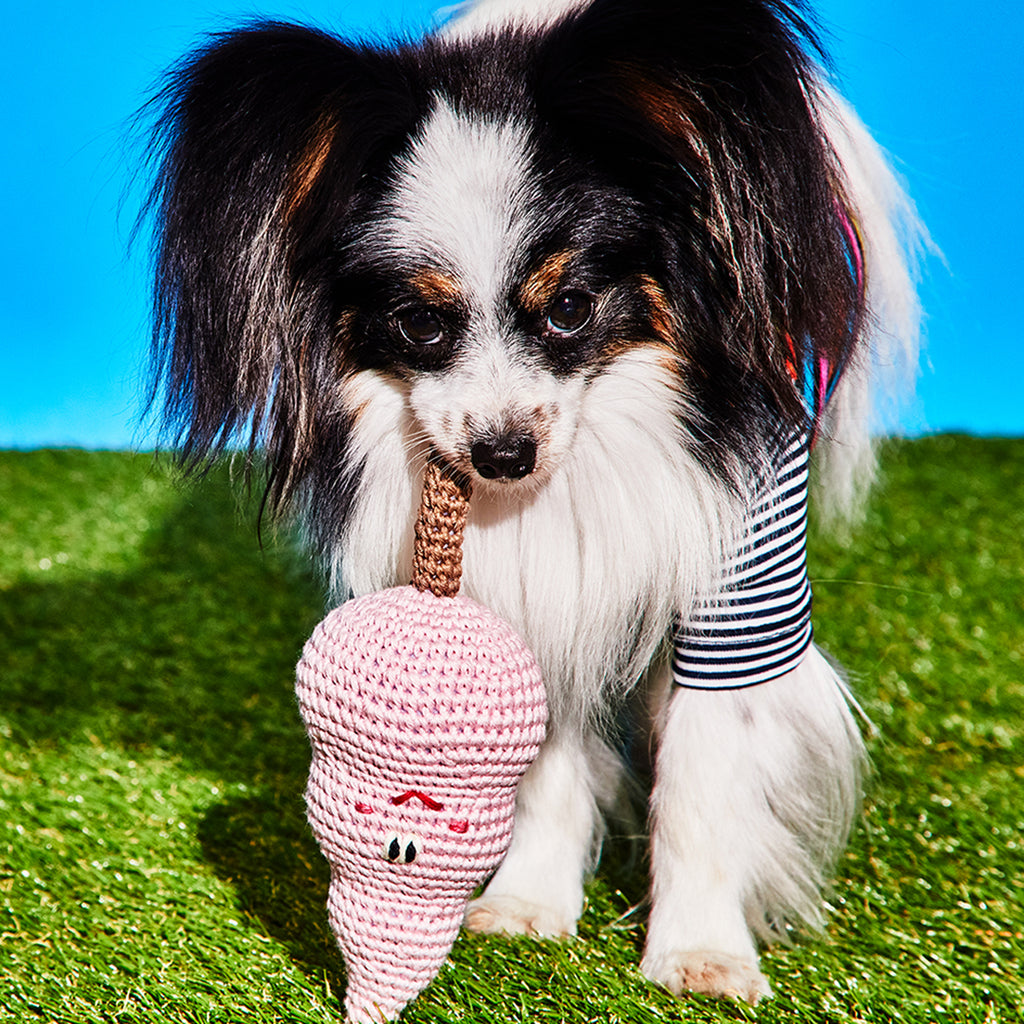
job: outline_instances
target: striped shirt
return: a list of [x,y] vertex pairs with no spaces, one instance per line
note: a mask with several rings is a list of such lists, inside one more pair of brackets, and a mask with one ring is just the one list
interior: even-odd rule
[[738,689],[769,681],[797,667],[811,642],[811,590],[806,571],[805,547],[807,519],[808,447],[806,438],[800,434],[781,447],[773,476],[763,483],[757,492],[744,536],[735,554],[726,561],[718,593],[703,600],[675,637],[672,667],[674,684],[695,689]]

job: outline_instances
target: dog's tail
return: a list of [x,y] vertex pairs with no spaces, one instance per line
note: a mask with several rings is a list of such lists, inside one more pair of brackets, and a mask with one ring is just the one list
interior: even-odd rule
[[822,416],[816,448],[817,507],[825,522],[858,518],[877,469],[873,441],[877,434],[893,427],[897,411],[912,397],[918,370],[922,312],[917,293],[918,271],[923,253],[933,246],[911,200],[884,153],[849,104],[829,87],[821,88],[816,104],[823,128],[836,155],[863,262],[866,314],[861,338]]

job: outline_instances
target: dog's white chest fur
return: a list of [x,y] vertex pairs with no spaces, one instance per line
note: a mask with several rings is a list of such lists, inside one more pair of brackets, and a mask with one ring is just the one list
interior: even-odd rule
[[[641,349],[622,356],[584,390],[571,450],[537,487],[477,487],[465,536],[463,590],[520,629],[539,659],[554,702],[577,717],[636,682],[675,616],[684,614],[718,571],[723,528],[727,528],[731,507],[724,494],[687,454],[676,413],[680,397],[650,351]],[[425,445],[419,444],[420,458],[411,458],[420,430],[405,398],[408,389],[369,373],[357,388],[362,401],[356,432],[365,469],[348,531],[334,553],[333,576],[335,594],[362,593],[407,581],[410,572],[412,528]]]

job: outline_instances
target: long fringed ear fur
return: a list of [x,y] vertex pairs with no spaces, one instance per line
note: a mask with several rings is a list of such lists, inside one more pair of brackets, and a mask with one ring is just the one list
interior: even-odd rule
[[[679,247],[669,265],[680,268],[674,291],[691,356],[686,370],[723,444],[730,446],[749,434],[750,415],[758,406],[795,424],[808,425],[807,383],[816,380],[820,367],[842,368],[862,332],[863,304],[840,169],[814,108],[819,70],[806,54],[818,49],[812,29],[790,6],[778,0],[679,3],[675,0],[596,0],[557,26],[542,49],[536,77],[542,113],[558,134],[631,189],[647,196]],[[746,424],[728,428],[747,409]]]
[[[726,464],[734,452],[763,450],[757,432],[784,418],[805,424],[820,413],[822,371],[835,378],[864,338],[866,317],[853,205],[846,193],[846,177],[818,115],[820,70],[805,54],[815,48],[812,30],[783,0],[595,0],[535,38],[521,37],[525,63],[507,73],[526,74],[540,127],[646,203],[666,244],[667,287],[683,327],[679,344],[708,443]],[[218,37],[174,70],[152,106],[161,111],[150,146],[159,167],[148,207],[157,232],[154,337],[154,393],[184,460],[191,465],[237,441],[265,449],[271,474],[267,497],[276,507],[321,467],[341,465],[348,428],[343,410],[324,407],[344,360],[330,290],[332,246],[337,232],[429,106],[431,75],[447,80],[445,61],[459,54],[442,44],[418,67],[415,54],[352,46],[313,30],[267,22]]]
[[265,447],[271,474],[267,497],[274,506],[287,498],[328,437],[338,446],[347,424],[316,424],[317,417],[344,415],[319,406],[328,372],[337,368],[337,334],[326,289],[332,234],[352,203],[358,178],[409,129],[413,104],[383,52],[353,47],[315,30],[264,22],[217,38],[173,70],[152,104],[160,111],[150,148],[160,161],[147,210],[156,223],[153,403],[162,399],[164,427],[176,430],[175,440],[185,464],[192,466],[236,441]]

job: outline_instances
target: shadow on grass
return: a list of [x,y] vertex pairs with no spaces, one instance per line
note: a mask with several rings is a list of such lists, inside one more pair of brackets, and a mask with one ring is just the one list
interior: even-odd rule
[[173,757],[189,768],[248,783],[286,774],[300,793],[308,759],[308,746],[293,698],[294,666],[304,640],[322,613],[322,596],[313,580],[283,548],[260,551],[248,512],[241,523],[234,496],[222,472],[183,493],[177,506],[145,539],[136,568],[124,574],[100,574],[59,583],[23,583],[0,594],[0,633],[4,635],[3,702],[17,739],[27,743],[63,745],[84,740]]
[[[324,611],[321,588],[285,541],[261,549],[254,532],[255,512],[240,509],[225,470],[217,470],[194,486],[181,489],[161,523],[146,536],[131,571],[17,585],[0,593],[0,634],[3,638],[2,703],[13,741],[41,749],[66,749],[82,743],[127,751],[130,756],[172,758],[185,772],[205,773],[228,783],[244,782],[252,795],[210,807],[198,825],[198,840],[215,873],[237,891],[240,904],[302,964],[338,985],[342,965],[324,915],[328,869],[306,824],[303,797],[310,752],[294,697],[294,667],[303,643]],[[54,493],[67,482],[53,481]]]
[[326,977],[333,991],[340,992],[344,989],[344,966],[325,915],[329,870],[307,826],[301,802],[294,792],[278,793],[267,790],[251,798],[230,800],[210,808],[199,825],[198,834],[205,855],[219,877],[235,889],[241,910],[258,920],[267,933],[283,945],[296,963],[311,977]]

